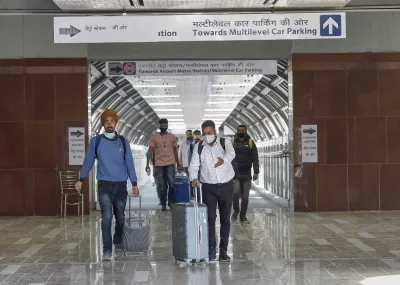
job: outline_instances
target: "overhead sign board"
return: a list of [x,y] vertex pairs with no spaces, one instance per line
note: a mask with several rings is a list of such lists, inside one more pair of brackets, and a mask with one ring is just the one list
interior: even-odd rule
[[277,61],[265,60],[220,60],[218,61],[145,61],[123,62],[107,62],[107,76],[135,75],[142,76],[146,75],[165,76],[203,75],[209,75],[213,74],[222,75],[251,74],[277,74]]
[[317,125],[302,125],[301,128],[302,151],[302,162],[305,163],[317,163],[318,161],[318,140]]
[[85,155],[85,128],[83,127],[69,127],[68,130],[69,153],[69,165],[83,165],[83,163]]
[[239,14],[181,15],[109,16],[54,17],[54,43],[104,43],[127,42],[168,42],[191,41],[227,41],[250,40],[289,40],[335,38],[346,38],[346,13],[294,13],[290,14]]

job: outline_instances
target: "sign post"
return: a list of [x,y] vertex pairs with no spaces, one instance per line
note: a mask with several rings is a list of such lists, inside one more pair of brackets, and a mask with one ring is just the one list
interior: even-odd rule
[[330,39],[341,38],[346,38],[346,13],[314,13],[270,14],[265,13],[261,14],[213,14],[155,15],[113,16],[54,17],[54,43],[106,43],[129,42],[169,42],[192,41],[227,41],[272,40]]
[[318,140],[317,125],[301,125],[301,129],[302,151],[302,163],[317,163],[318,161]]
[[84,160],[85,154],[85,128],[83,127],[69,127],[68,130],[69,153],[69,165],[82,165]]

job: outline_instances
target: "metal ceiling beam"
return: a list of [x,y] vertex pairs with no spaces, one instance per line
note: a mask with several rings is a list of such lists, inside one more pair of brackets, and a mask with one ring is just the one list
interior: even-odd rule
[[[93,111],[92,109],[92,113],[96,111],[100,106],[103,106],[107,99],[116,95],[117,95],[118,91],[121,90],[130,84],[128,81],[127,81],[122,84],[118,86],[115,89],[111,90],[101,98],[99,102],[98,101],[96,105],[95,106]],[[92,100],[95,100],[95,98],[92,98]]]
[[126,10],[122,8],[111,10],[97,10],[85,9],[75,10],[71,9],[67,10],[52,9],[44,10],[30,10],[24,9],[4,10],[0,10],[0,14],[5,15],[45,15],[62,16],[69,15],[84,16],[88,15],[111,16],[122,16],[123,12],[127,15],[157,15],[202,14],[243,14],[266,13],[297,13],[318,12],[322,13],[333,12],[361,12],[400,11],[400,5],[389,5],[385,6],[360,6],[338,7],[276,7],[274,8],[270,7],[264,8],[260,7],[250,8],[209,8],[195,9],[191,8],[183,9],[147,9],[143,8],[136,10]]

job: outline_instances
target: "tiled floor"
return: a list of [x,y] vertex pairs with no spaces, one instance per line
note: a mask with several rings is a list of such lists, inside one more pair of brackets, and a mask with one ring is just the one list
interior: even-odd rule
[[[251,208],[251,224],[241,224],[237,222],[232,225],[230,253],[233,257],[232,264],[214,263],[189,267],[175,264],[171,249],[171,218],[169,212],[149,211],[148,215],[151,219],[151,249],[148,255],[117,255],[112,262],[101,262],[101,251],[100,219],[96,213],[83,219],[76,217],[61,218],[49,217],[0,218],[0,284],[103,284],[212,285],[233,284],[322,285],[345,285],[349,284],[380,285],[400,284],[400,222],[398,212],[379,213],[375,212],[363,213],[321,213],[313,214],[299,213],[293,214],[279,207]],[[261,200],[256,206],[263,204]]]

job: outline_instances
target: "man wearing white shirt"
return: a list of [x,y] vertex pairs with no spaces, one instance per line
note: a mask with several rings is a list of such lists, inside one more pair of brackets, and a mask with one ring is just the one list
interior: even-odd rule
[[235,151],[230,140],[222,138],[216,135],[215,124],[213,121],[205,121],[202,125],[202,129],[204,140],[195,145],[189,167],[190,171],[190,179],[193,187],[199,187],[200,183],[196,174],[200,171],[200,180],[203,186],[203,202],[207,205],[208,209],[209,245],[209,257],[211,261],[216,259],[216,232],[215,228],[216,218],[216,209],[218,204],[221,226],[220,233],[219,256],[219,260],[229,262],[231,259],[227,253],[230,231],[230,219],[232,204],[234,187],[232,181],[235,175],[232,163],[235,157]]
[[192,130],[187,130],[186,133],[186,143],[182,143],[182,144],[179,149],[178,156],[180,162],[183,167],[186,174],[188,175],[189,158],[189,154],[190,146],[193,142],[193,134]]

